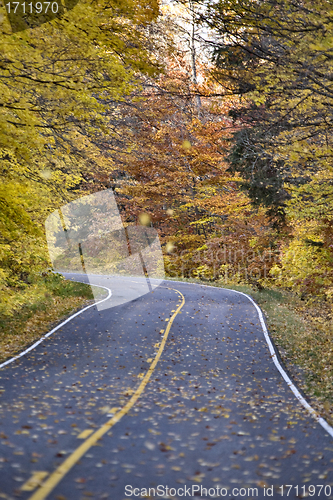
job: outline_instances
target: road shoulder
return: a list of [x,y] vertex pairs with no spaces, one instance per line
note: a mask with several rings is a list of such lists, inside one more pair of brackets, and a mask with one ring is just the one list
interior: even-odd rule
[[[38,293],[36,286],[31,286],[30,293],[22,294],[22,299],[19,304],[15,307],[10,316],[2,316],[0,324],[0,363],[2,363],[26,349],[61,322],[79,310],[95,302],[92,294],[90,285],[79,283],[74,283],[61,277],[57,280],[52,279],[50,280],[44,280],[38,284]],[[105,291],[101,290],[101,298]]]

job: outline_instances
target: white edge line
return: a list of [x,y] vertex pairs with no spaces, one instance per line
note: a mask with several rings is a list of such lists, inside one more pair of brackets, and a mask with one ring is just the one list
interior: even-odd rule
[[36,342],[28,348],[19,354],[1,364],[0,365],[0,369],[11,363],[17,359],[23,356],[32,350],[36,347],[60,328],[66,324],[74,318],[82,313],[88,309],[109,299],[112,295],[112,290],[104,286],[94,284],[93,286],[106,289],[109,292],[107,297],[84,308],[72,315],[43,336]]
[[[220,288],[221,289],[230,291],[244,296],[249,299],[251,303],[255,306],[259,317],[263,332],[271,354],[271,357],[276,367],[289,387],[296,397],[300,402],[308,411],[311,415],[325,430],[333,438],[333,428],[327,423],[325,419],[319,416],[318,414],[310,405],[301,394],[297,388],[287,374],[281,365],[277,357],[276,352],[269,336],[261,309],[259,307],[250,296],[242,292],[235,290],[203,284],[177,281],[172,282],[176,283],[193,284],[216,289]],[[171,281],[173,280],[164,280],[167,281]]]
[[[318,414],[309,404],[301,394],[291,380],[279,362],[275,350],[268,333],[261,309],[259,307],[249,295],[239,291],[231,289],[226,289],[222,287],[215,287],[203,284],[169,280],[164,281],[171,281],[175,283],[191,284],[218,289],[218,288],[240,294],[244,296],[253,304],[257,311],[265,338],[269,348],[273,362],[287,384],[296,397],[300,402],[309,412],[312,416],[326,431],[333,438],[333,428],[321,417]],[[112,296],[112,292],[109,288],[99,285],[92,285],[105,289],[109,292],[107,297],[84,308],[68,318],[46,334],[40,339],[27,349],[22,352],[18,355],[8,360],[0,365],[0,369],[16,360],[32,350],[56,331],[74,318],[88,309],[107,300]]]

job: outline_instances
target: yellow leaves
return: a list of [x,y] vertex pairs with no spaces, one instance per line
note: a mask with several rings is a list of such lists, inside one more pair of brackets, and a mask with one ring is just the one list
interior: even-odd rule
[[271,433],[268,437],[269,440],[271,441],[278,442],[280,441],[280,437],[276,435],[272,434]]
[[190,480],[198,483],[201,483],[205,476],[205,474],[203,473],[199,473],[195,475],[190,477]]
[[258,461],[259,459],[259,457],[256,453],[255,455],[247,457],[243,460],[247,461]]
[[162,433],[158,431],[157,431],[154,429],[149,428],[148,430],[151,434],[155,435],[159,435]]
[[[1,154],[0,185],[6,188],[7,195],[1,209],[2,221],[1,234],[11,241],[19,241],[21,235],[27,250],[41,249],[29,263],[29,270],[35,268],[35,262],[44,258],[45,250],[42,238],[34,245],[26,235],[32,228],[27,213],[32,214],[37,226],[42,224],[49,211],[64,198],[72,197],[77,187],[82,183],[82,171],[93,163],[101,169],[105,168],[106,159],[88,138],[110,133],[109,118],[105,117],[105,105],[97,95],[100,91],[104,98],[121,99],[134,89],[134,74],[131,65],[149,71],[149,57],[141,42],[142,25],[157,17],[158,5],[155,0],[148,0],[144,3],[130,0],[122,2],[123,15],[109,15],[114,8],[119,13],[119,4],[112,1],[93,6],[88,2],[80,2],[65,22],[49,23],[33,30],[25,30],[17,36],[0,37],[0,52],[4,54],[0,82],[0,102],[2,111],[0,117]],[[0,269],[2,283],[11,277],[15,282],[16,278],[10,274],[23,275],[27,272],[23,265],[30,260],[24,256],[24,252],[12,251],[15,262],[10,271]],[[11,187],[12,182],[14,196],[10,195]],[[126,42],[135,38],[135,44]],[[136,25],[140,19],[140,28]],[[117,55],[121,51],[122,59]]]
[[51,179],[52,175],[52,171],[47,169],[40,171],[40,175],[43,179],[47,180]]
[[328,49],[332,49],[333,45],[333,37],[331,36],[325,36],[315,42],[310,44],[309,47],[312,51],[325,51]]
[[151,223],[151,216],[147,213],[140,213],[139,216],[139,221],[141,225],[149,227]]
[[165,248],[167,253],[172,253],[174,251],[175,247],[173,243],[171,242],[167,242],[167,243]]
[[160,443],[159,444],[160,451],[164,452],[171,451],[175,451],[173,450],[175,449],[170,446],[165,444],[165,443],[162,442]]
[[185,140],[184,142],[183,140],[182,147],[185,151],[190,151],[192,146],[191,147],[191,143],[187,140]]
[[325,283],[325,277],[329,264],[329,252],[323,249],[317,250],[322,247],[315,245],[319,239],[318,245],[321,245],[318,233],[319,228],[317,222],[313,220],[299,224],[294,224],[294,239],[287,245],[283,245],[283,252],[281,255],[281,265],[274,265],[270,273],[275,278],[277,283],[284,283],[284,286],[290,286],[296,289],[301,289],[303,280],[309,279],[313,279],[313,287],[317,282],[319,287],[320,282]]

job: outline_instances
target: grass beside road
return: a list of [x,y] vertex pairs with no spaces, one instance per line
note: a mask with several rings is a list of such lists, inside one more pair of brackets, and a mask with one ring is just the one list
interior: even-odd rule
[[303,301],[293,293],[279,289],[273,289],[253,290],[249,285],[226,284],[221,281],[212,283],[195,279],[178,279],[172,278],[172,280],[196,283],[237,290],[250,295],[257,303],[264,313],[269,332],[289,373],[296,384],[304,393],[311,405],[333,426],[333,335],[332,306],[324,302]]
[[[49,331],[67,316],[93,301],[92,291],[89,285],[69,281],[58,275],[50,273],[20,291],[10,291],[4,296],[0,311],[0,363],[22,351]],[[102,298],[105,294],[104,289],[98,289]]]

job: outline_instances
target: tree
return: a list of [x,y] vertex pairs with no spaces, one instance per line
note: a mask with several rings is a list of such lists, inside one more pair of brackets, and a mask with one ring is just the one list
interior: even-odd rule
[[[255,161],[267,164],[265,169],[270,175],[273,169],[275,178],[297,185],[308,181],[314,173],[329,168],[332,163],[332,148],[330,141],[332,130],[331,116],[333,89],[331,76],[333,47],[331,35],[332,31],[331,2],[313,1],[306,0],[299,2],[280,0],[269,0],[264,2],[240,1],[229,0],[209,5],[205,21],[217,33],[213,45],[215,66],[214,77],[231,93],[245,96],[241,116],[252,129],[250,142],[248,133],[237,136],[237,148],[242,148],[248,157],[255,150]],[[267,197],[264,191],[261,202]],[[282,200],[286,200],[286,193],[283,193]],[[239,165],[242,173],[244,165]],[[269,176],[265,182],[271,182]]]
[[216,91],[216,85],[205,76],[206,69],[203,63],[196,62],[201,81],[201,105],[199,110],[192,89],[191,60],[185,58],[183,51],[175,52],[165,61],[166,71],[159,79],[148,80],[143,87],[143,99],[125,104],[120,113],[123,118],[122,136],[126,137],[127,126],[132,128],[126,153],[118,152],[114,160],[120,167],[112,173],[113,183],[120,205],[124,207],[124,223],[128,224],[140,219],[140,213],[145,212],[159,232],[166,255],[166,269],[171,275],[200,276],[209,279],[217,279],[227,272],[229,277],[236,276],[245,280],[250,266],[259,268],[260,279],[264,274],[262,268],[266,266],[267,261],[258,262],[250,243],[270,249],[269,224],[263,209],[253,209],[248,197],[238,189],[239,178],[227,172],[228,165],[225,158],[232,132],[235,130],[228,112],[235,103],[231,97],[211,99],[205,96]]
[[[332,81],[333,49],[332,37],[333,25],[331,1],[305,0],[298,2],[291,0],[270,0],[263,2],[229,0],[208,5],[209,14],[205,19],[210,28],[215,29],[216,39],[212,42],[216,67],[213,75],[229,93],[241,95],[242,104],[231,112],[234,120],[246,128],[236,135],[230,159],[232,171],[238,171],[246,179],[244,184],[253,202],[264,202],[272,212],[286,214],[293,239],[283,245],[281,283],[292,282],[296,289],[318,294],[330,293],[332,281],[332,169],[333,151],[331,142],[332,128],[333,85]],[[301,270],[296,261],[306,263],[310,255],[315,255],[319,264]]]
[[137,86],[137,72],[153,74],[159,66],[151,55],[147,31],[149,25],[158,15],[159,9],[157,0],[104,1],[97,2],[82,1],[61,18],[35,28],[13,34],[8,21],[4,19],[1,28],[0,54],[0,181],[1,225],[0,278],[2,287],[18,285],[23,286],[29,280],[28,275],[35,274],[46,264],[45,243],[42,226],[47,215],[51,210],[76,196],[79,190],[92,190],[92,170],[108,163],[108,152],[95,148],[94,137],[106,137],[113,133],[109,128],[109,121],[106,112],[108,100],[121,100]]

